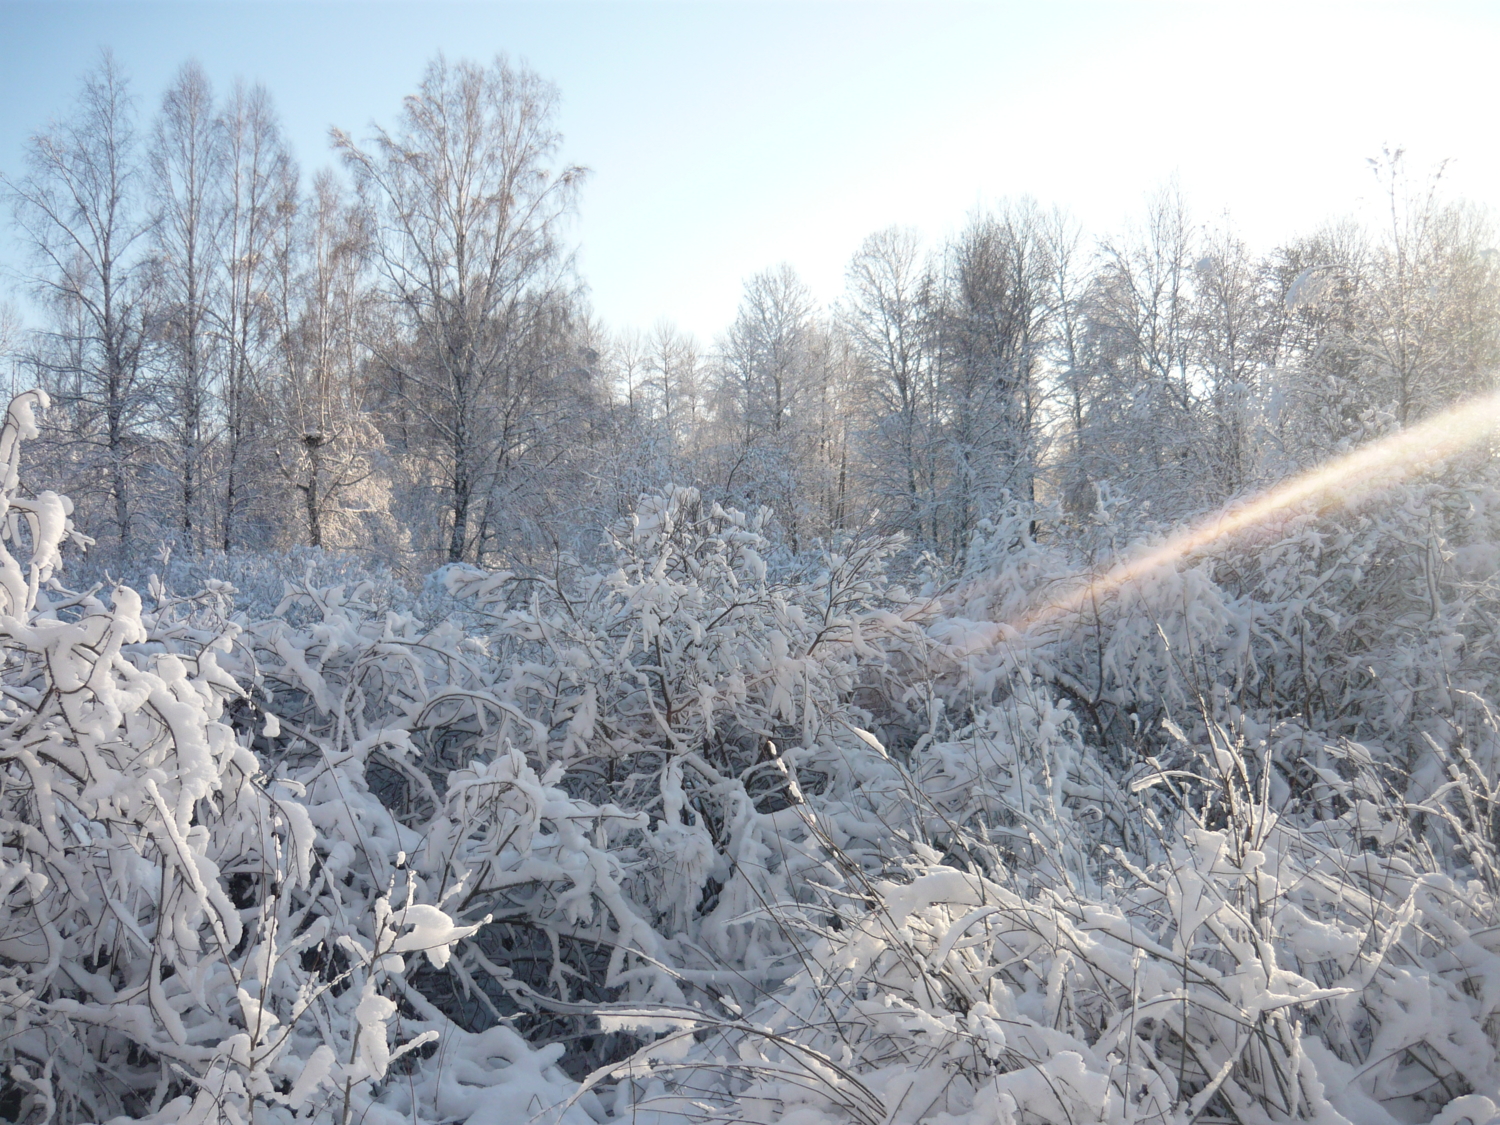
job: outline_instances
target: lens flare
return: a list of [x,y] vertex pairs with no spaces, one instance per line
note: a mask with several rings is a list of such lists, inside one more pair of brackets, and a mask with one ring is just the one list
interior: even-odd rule
[[1478,443],[1500,425],[1500,391],[1464,402],[1421,423],[1331,460],[1247,500],[1237,502],[1175,534],[1159,545],[1142,550],[1091,581],[1081,582],[1062,595],[1053,594],[1007,624],[1021,633],[1077,610],[1093,598],[1117,589],[1169,562],[1183,559],[1261,527],[1280,514],[1324,511],[1355,504],[1379,490],[1401,482]]

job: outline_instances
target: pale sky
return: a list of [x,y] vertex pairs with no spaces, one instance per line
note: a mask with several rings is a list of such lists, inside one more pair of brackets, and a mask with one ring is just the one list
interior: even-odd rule
[[[665,316],[708,342],[732,320],[744,277],[784,260],[827,302],[840,294],[846,262],[866,235],[891,223],[913,226],[934,242],[956,229],[974,208],[1024,194],[1071,209],[1094,234],[1115,231],[1142,211],[1145,195],[1175,176],[1200,219],[1227,213],[1253,245],[1263,247],[1370,204],[1378,192],[1365,160],[1387,144],[1405,146],[1417,171],[1447,158],[1449,192],[1500,205],[1500,4],[959,3],[480,3],[293,3],[0,0],[0,170],[20,172],[24,138],[66,108],[101,45],[112,47],[149,111],[182,61],[196,56],[221,92],[238,76],[268,86],[305,174],[331,161],[326,132],[334,123],[362,137],[371,121],[390,124],[434,52],[488,61],[498,51],[524,61],[559,87],[566,158],[592,169],[572,232],[594,308],[610,325],[646,327]],[[10,241],[0,238],[0,268],[22,266]]]

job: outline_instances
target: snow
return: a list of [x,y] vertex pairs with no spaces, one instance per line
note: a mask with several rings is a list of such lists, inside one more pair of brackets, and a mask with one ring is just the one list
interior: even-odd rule
[[[35,1121],[696,1122],[902,1123],[1274,1121],[1488,1123],[1500,1118],[1500,877],[1493,812],[1500,747],[1484,559],[1500,542],[1489,506],[1464,500],[1498,470],[1408,480],[1374,507],[1290,519],[1254,544],[1160,564],[1066,614],[1035,611],[1100,568],[1030,531],[1047,514],[1020,504],[985,523],[959,571],[915,597],[885,584],[891,541],[865,540],[807,563],[770,541],[762,517],[703,505],[693,489],[666,489],[613,530],[607,566],[570,563],[548,579],[449,566],[433,583],[455,607],[446,622],[376,611],[356,585],[290,586],[276,613],[218,617],[156,592],[153,607],[127,586],[71,602],[51,576],[80,542],[63,497],[21,494],[18,458],[41,397],[21,398],[0,441],[6,465],[0,506],[30,529],[0,545],[6,706],[0,720],[0,1043],[11,1098]],[[1464,552],[1430,550],[1437,510]]]

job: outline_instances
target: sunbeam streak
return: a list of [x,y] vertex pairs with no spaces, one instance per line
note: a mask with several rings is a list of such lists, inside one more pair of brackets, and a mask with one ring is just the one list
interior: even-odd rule
[[1052,592],[1007,624],[1022,633],[1079,609],[1087,601],[1142,577],[1163,564],[1188,557],[1260,527],[1279,514],[1303,511],[1322,511],[1355,504],[1377,491],[1394,485],[1479,442],[1500,426],[1500,391],[1466,401],[1415,426],[1370,443],[1275,486],[1251,499],[1239,501],[1184,529],[1157,546],[1143,549],[1092,581],[1081,581],[1061,595]]

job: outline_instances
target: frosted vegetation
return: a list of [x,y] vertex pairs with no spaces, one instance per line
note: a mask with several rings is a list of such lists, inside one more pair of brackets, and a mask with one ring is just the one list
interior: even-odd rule
[[[674,334],[606,339],[557,272],[549,137],[506,148],[548,104],[534,75],[435,64],[398,136],[363,149],[339,136],[364,194],[339,203],[348,274],[319,289],[317,227],[287,226],[283,302],[232,299],[250,257],[220,256],[198,351],[167,220],[141,229],[139,308],[103,336],[91,300],[105,282],[63,251],[37,202],[65,164],[5,184],[58,298],[59,320],[21,345],[18,372],[48,387],[15,397],[0,436],[0,1117],[25,1122],[916,1125],[1490,1122],[1500,1116],[1500,590],[1500,469],[1488,441],[1442,444],[1355,489],[1275,509],[1242,530],[1121,572],[1184,524],[1340,453],[1406,431],[1492,385],[1500,316],[1488,229],[1472,209],[1408,191],[1390,159],[1391,230],[1338,228],[1260,261],[1158,199],[1143,230],[1092,252],[1034,209],[981,217],[933,257],[897,231],[874,237],[853,263],[845,304],[817,316],[787,270],[753,279],[737,324],[705,355]],[[421,303],[456,277],[447,258],[417,277],[424,119],[468,82],[491,98],[498,169],[531,171],[527,259],[488,304]],[[330,216],[336,184],[278,214]],[[116,75],[106,68],[84,98],[97,112]],[[149,448],[175,470],[152,479],[138,454]]]

